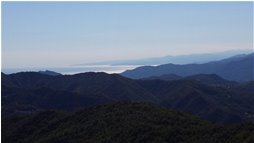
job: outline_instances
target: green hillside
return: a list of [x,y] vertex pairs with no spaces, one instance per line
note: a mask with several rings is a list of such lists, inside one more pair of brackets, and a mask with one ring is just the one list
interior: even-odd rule
[[187,114],[171,110],[161,108],[151,104],[147,103],[116,102],[116,103],[94,107],[84,109],[74,113],[72,112],[68,113],[52,111],[48,111],[34,114],[18,116],[3,120],[2,123],[2,142],[5,143],[119,143],[123,142],[128,143],[199,143],[252,143],[254,142],[254,124],[247,124],[228,126],[222,126],[213,124],[199,119]]

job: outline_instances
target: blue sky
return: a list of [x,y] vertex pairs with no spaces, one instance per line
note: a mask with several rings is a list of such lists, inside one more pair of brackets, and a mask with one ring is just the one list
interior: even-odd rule
[[124,59],[137,59],[151,57],[158,57],[168,55],[174,55],[216,52],[229,50],[246,49],[252,49],[253,45],[253,2],[2,2],[2,64],[3,68],[18,67],[49,67],[62,66],[90,62]]

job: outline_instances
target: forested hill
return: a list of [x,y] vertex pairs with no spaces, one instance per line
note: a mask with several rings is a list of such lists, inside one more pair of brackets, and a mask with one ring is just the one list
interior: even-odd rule
[[181,142],[190,143],[240,143],[254,143],[254,124],[248,123],[239,125],[229,126],[216,125],[199,119],[190,115],[172,110],[164,109],[154,105],[146,103],[116,102],[116,103],[84,109],[74,113],[70,113],[50,111],[27,115],[13,117],[2,120],[2,142],[5,143],[77,143],[85,142],[90,143],[104,143],[108,142],[113,143],[118,143],[122,142],[129,143],[138,143],[142,142],[151,143],[160,143],[164,142],[177,143]]
[[24,72],[14,74],[8,75],[2,73],[2,117],[5,118],[5,117],[19,113],[28,113],[42,111],[52,109],[66,111],[74,111],[84,107],[89,107],[123,100],[149,102],[168,108],[191,113],[202,118],[215,122],[224,123],[236,123],[250,121],[254,121],[254,91],[254,82],[238,83],[230,84],[232,83],[215,75],[211,76],[200,75],[194,76],[190,78],[171,81],[155,80],[134,80],[126,78],[116,74],[96,73],[83,73],[72,75],[58,75],[54,76],[42,74],[37,72]]

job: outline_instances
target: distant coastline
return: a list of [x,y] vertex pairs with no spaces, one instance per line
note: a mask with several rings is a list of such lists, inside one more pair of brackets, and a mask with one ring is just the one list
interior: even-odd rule
[[4,72],[6,74],[10,74],[19,72],[32,71],[40,71],[49,70],[57,72],[63,74],[73,74],[87,72],[105,72],[110,74],[111,73],[120,73],[126,70],[134,69],[135,68],[141,65],[117,65],[113,66],[109,65],[85,65],[83,66],[74,66],[56,67],[44,67],[40,68],[35,67],[29,68],[3,68],[2,67],[1,72]]

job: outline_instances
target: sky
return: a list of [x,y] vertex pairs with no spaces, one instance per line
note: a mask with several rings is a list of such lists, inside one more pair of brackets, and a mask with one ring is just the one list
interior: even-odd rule
[[116,60],[138,59],[171,55],[177,55],[199,53],[210,53],[230,50],[253,49],[253,2],[2,2],[2,68],[35,67],[52,67],[65,66],[89,62],[94,62]]

